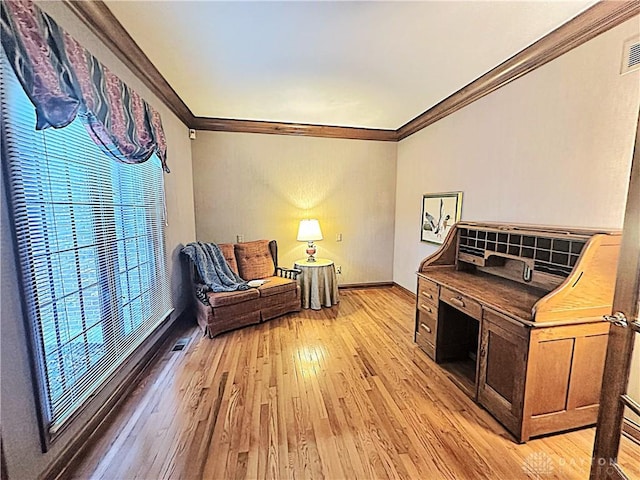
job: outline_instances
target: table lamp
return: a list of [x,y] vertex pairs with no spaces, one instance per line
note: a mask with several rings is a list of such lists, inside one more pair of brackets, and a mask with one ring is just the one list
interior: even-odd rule
[[297,241],[307,241],[308,245],[306,251],[308,255],[307,262],[316,262],[314,255],[316,252],[316,245],[312,242],[324,239],[317,219],[304,219],[300,221],[297,237]]

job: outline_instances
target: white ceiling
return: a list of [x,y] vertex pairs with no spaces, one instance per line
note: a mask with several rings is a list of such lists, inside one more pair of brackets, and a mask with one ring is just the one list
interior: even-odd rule
[[399,127],[576,15],[596,1],[438,1],[406,2],[391,1],[325,2],[107,1],[106,4],[182,99],[196,116],[393,129]]

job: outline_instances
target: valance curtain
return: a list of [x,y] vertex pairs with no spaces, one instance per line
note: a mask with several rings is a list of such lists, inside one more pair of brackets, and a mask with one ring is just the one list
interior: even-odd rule
[[70,124],[76,116],[80,116],[93,141],[108,154],[123,163],[141,163],[149,159],[154,152],[159,157],[165,172],[169,172],[166,162],[166,142],[159,113],[101,63],[43,12],[30,0],[1,0],[1,35],[3,49],[22,86],[35,107],[37,119],[35,128],[39,130],[51,127],[59,129]]

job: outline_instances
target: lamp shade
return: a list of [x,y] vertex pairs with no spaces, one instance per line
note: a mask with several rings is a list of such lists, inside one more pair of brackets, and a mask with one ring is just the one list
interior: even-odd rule
[[305,219],[300,221],[297,237],[297,241],[311,241],[322,240],[323,238],[319,223],[317,219]]

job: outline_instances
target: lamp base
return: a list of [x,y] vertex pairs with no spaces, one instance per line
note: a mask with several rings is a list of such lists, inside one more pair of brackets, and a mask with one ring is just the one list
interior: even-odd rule
[[316,260],[314,256],[316,252],[316,248],[315,244],[311,241],[309,241],[307,247],[306,252],[308,256],[307,261],[308,263],[315,262]]

